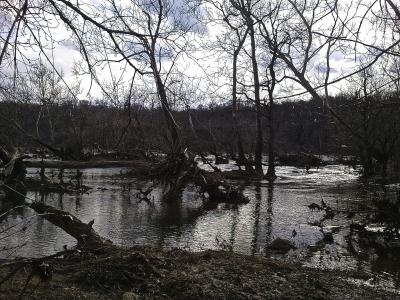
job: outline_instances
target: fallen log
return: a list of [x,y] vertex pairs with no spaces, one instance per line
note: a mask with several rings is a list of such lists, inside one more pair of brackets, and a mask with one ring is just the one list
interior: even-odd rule
[[73,215],[67,212],[57,209],[53,207],[40,202],[33,202],[30,206],[33,210],[39,214],[44,218],[56,226],[64,230],[68,234],[75,238],[78,242],[78,248],[97,248],[105,246],[112,246],[112,241],[102,238],[92,227],[94,221],[92,221],[87,224],[83,222]]
[[168,188],[163,198],[167,200],[174,199],[178,199],[183,189],[188,182],[192,182],[199,187],[202,194],[208,193],[209,201],[220,203],[220,202],[231,203],[248,203],[249,199],[236,187],[226,181],[223,175],[223,172],[210,172],[203,170],[198,167],[193,155],[191,155],[188,151],[182,154],[176,154],[167,158],[159,164],[154,166],[150,172],[154,179],[159,179]]
[[213,173],[202,171],[200,171],[197,175],[193,177],[193,180],[196,185],[200,187],[202,193],[207,193],[209,196],[209,200],[213,202],[234,203],[236,204],[247,203],[250,201],[238,188],[227,182],[223,179],[223,175],[219,174],[216,177]]
[[116,161],[101,160],[87,161],[40,161],[24,160],[25,167],[64,169],[106,168],[119,167],[128,167],[132,169],[129,175],[134,176],[142,176],[158,180],[164,185],[166,191],[163,198],[169,200],[179,198],[182,191],[186,184],[191,181],[200,187],[202,193],[207,192],[211,201],[219,202],[238,203],[246,203],[250,201],[234,186],[226,182],[224,176],[215,175],[222,172],[208,172],[200,169],[197,165],[192,155],[179,154],[169,157],[157,162],[146,160]]

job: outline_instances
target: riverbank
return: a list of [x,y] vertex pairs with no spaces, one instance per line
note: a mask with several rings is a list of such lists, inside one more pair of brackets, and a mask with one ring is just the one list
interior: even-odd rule
[[[36,274],[26,288],[24,299],[400,299],[400,294],[375,287],[357,284],[354,282],[368,279],[366,274],[354,272],[342,272],[311,269],[263,257],[248,256],[222,251],[207,251],[195,253],[177,249],[165,251],[144,247],[125,249],[111,247],[111,248],[95,252],[84,252],[68,254],[61,258],[54,258],[46,261],[52,274],[51,279],[42,282]],[[0,299],[17,299],[30,273],[30,267],[18,272],[15,278],[2,285],[0,289]],[[3,278],[12,269],[11,265],[8,270],[3,268],[1,272]]]

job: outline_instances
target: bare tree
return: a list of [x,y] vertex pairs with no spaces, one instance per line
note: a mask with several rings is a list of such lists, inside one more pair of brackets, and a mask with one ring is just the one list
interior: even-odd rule
[[231,0],[230,3],[233,8],[237,10],[244,22],[246,26],[250,40],[250,53],[254,91],[254,101],[256,112],[256,141],[254,162],[255,164],[255,170],[258,174],[263,175],[262,163],[263,143],[262,117],[261,96],[261,87],[257,57],[256,30],[256,20],[253,16],[254,10],[256,10],[260,1],[241,1]]
[[[168,0],[131,1],[127,4],[117,3],[113,0],[106,1],[98,14],[92,15],[81,6],[72,4],[64,0],[57,1],[49,0],[52,6],[59,17],[74,33],[82,48],[89,70],[94,74],[93,65],[97,62],[105,61],[109,63],[113,61],[125,61],[133,71],[138,73],[142,76],[150,75],[153,79],[167,125],[172,152],[179,152],[182,145],[178,127],[172,113],[166,87],[167,81],[178,58],[187,50],[190,31],[194,29],[193,21],[189,18],[185,22],[181,15],[186,12],[177,2]],[[78,28],[82,27],[84,23],[89,23],[93,31],[91,35],[84,35]],[[88,57],[88,51],[95,51],[107,53],[107,56],[96,58]],[[72,13],[79,15],[79,22],[67,17]],[[101,37],[101,41],[95,44],[94,33]],[[101,49],[92,46],[103,45]]]
[[276,177],[275,166],[275,138],[274,115],[274,105],[275,105],[274,101],[275,97],[274,93],[277,82],[276,69],[275,71],[276,65],[276,59],[277,61],[276,51],[272,51],[272,56],[269,62],[267,70],[267,76],[266,84],[268,95],[268,127],[269,131],[268,148],[268,167],[267,172],[265,176],[266,179],[271,182],[275,181]]
[[[172,0],[133,0],[126,2],[119,2],[112,0],[105,1],[100,7],[95,8],[88,4],[73,3],[65,0],[51,0],[46,3],[41,1],[33,4],[26,0],[21,8],[12,2],[6,2],[5,7],[15,19],[9,29],[9,34],[4,45],[1,50],[1,62],[6,52],[17,59],[17,51],[23,53],[22,48],[26,40],[33,40],[42,53],[46,54],[46,46],[42,41],[44,37],[56,42],[56,37],[51,34],[51,24],[63,23],[75,40],[81,52],[86,63],[86,69],[96,83],[105,91],[97,71],[98,66],[102,67],[116,63],[124,62],[128,69],[124,68],[123,73],[127,73],[129,68],[140,75],[142,80],[152,79],[158,96],[160,105],[164,113],[170,144],[171,152],[179,152],[182,146],[178,125],[173,117],[166,88],[167,82],[176,66],[176,62],[188,49],[191,33],[197,30],[195,19],[191,17],[192,11],[190,6],[184,7]],[[7,50],[12,36],[15,40],[13,54]],[[21,27],[24,31],[24,36],[18,36],[15,27]],[[29,16],[23,19],[22,14]]]
[[231,62],[231,68],[229,72],[231,72],[231,109],[233,130],[235,137],[235,142],[238,154],[237,163],[240,165],[245,165],[247,171],[253,173],[254,171],[246,157],[242,139],[241,131],[239,123],[238,83],[240,74],[240,69],[244,67],[239,64],[241,62],[240,55],[248,37],[249,29],[241,17],[238,16],[237,11],[229,2],[211,1],[205,1],[211,4],[211,9],[214,14],[211,14],[211,22],[223,27],[225,31],[217,37],[218,43],[217,48],[218,50],[222,49],[227,55],[226,60]]
[[[358,130],[341,117],[329,103],[329,88],[370,68],[385,56],[398,54],[396,48],[400,41],[399,39],[392,40],[378,39],[373,42],[365,39],[365,31],[376,29],[381,29],[381,25],[376,17],[376,12],[381,10],[376,2],[363,5],[359,2],[354,2],[342,5],[336,0],[302,2],[293,0],[274,1],[272,6],[265,11],[253,12],[252,16],[257,20],[260,27],[260,32],[271,51],[275,52],[278,60],[283,62],[287,68],[285,78],[301,87],[315,99],[319,100],[324,108],[355,138],[367,148],[374,146],[366,144]],[[353,68],[348,68],[344,70],[339,70],[332,67],[333,55],[340,56],[344,58],[350,54],[354,55]],[[299,96],[305,92],[291,94]],[[323,94],[318,91],[323,88]]]

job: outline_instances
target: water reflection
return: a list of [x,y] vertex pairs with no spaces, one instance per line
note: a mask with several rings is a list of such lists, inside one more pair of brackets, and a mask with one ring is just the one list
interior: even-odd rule
[[[309,173],[290,167],[277,168],[278,180],[275,185],[265,181],[252,182],[244,188],[244,192],[251,200],[249,204],[237,206],[222,204],[212,206],[199,196],[195,187],[189,186],[184,190],[182,199],[168,202],[161,201],[162,187],[155,187],[149,196],[150,201],[141,201],[138,197],[138,191],[146,189],[154,183],[118,176],[121,172],[120,168],[103,170],[93,169],[86,170],[82,179],[84,184],[93,187],[89,194],[75,195],[55,193],[27,193],[30,197],[74,214],[84,222],[88,222],[94,219],[94,228],[101,235],[121,245],[130,246],[137,244],[151,245],[162,248],[181,247],[196,251],[206,249],[225,249],[247,254],[265,255],[268,251],[268,245],[277,237],[290,240],[297,246],[297,250],[289,252],[283,258],[300,260],[309,266],[374,271],[381,273],[388,270],[378,259],[366,261],[349,253],[346,238],[349,232],[345,229],[355,220],[347,218],[345,214],[336,214],[332,220],[328,220],[325,226],[340,226],[340,230],[334,234],[334,243],[330,245],[319,245],[323,236],[319,227],[312,224],[322,218],[322,212],[309,210],[307,206],[322,199],[329,205],[337,210],[362,209],[368,200],[365,195],[357,190],[357,173],[343,166],[327,166]],[[26,229],[11,237],[0,237],[0,244],[14,246],[25,244],[18,252],[8,253],[0,252],[1,258],[9,255],[34,256],[42,256],[62,249],[63,245],[73,246],[76,242],[61,230],[39,217],[28,208],[21,207],[12,211],[0,224],[0,229],[21,222]],[[0,202],[1,213],[7,211],[16,204],[15,199],[8,198]],[[399,278],[398,268],[390,272]],[[64,175],[68,176],[67,170]]]
[[[258,253],[267,252],[267,247],[271,242],[273,210],[272,208],[273,200],[274,184],[269,182],[267,187],[262,186],[261,182],[257,182],[254,186],[255,203],[253,216],[254,222],[253,228],[252,250],[251,252],[253,255]],[[264,193],[266,192],[266,198]]]

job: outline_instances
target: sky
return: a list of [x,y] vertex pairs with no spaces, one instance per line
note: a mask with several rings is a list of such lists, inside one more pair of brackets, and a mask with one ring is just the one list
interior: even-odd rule
[[[179,84],[191,87],[193,93],[204,102],[214,98],[229,98],[232,56],[217,47],[222,36],[228,30],[222,21],[206,22],[210,5],[203,6],[196,12],[202,19],[200,20],[191,14],[191,10],[183,4],[183,0],[175,0],[171,9],[173,11],[163,24],[164,33],[168,31],[171,38],[160,44],[158,51],[164,51],[172,46],[176,54],[180,47],[185,47],[188,51],[180,53],[176,61],[170,58],[160,59],[164,74],[168,73],[172,65],[174,71],[167,76],[169,80],[168,87],[174,90],[179,89]],[[81,22],[76,14],[69,13],[68,15],[79,30],[89,30],[85,35],[89,37],[86,48],[90,55],[98,59],[95,69],[96,80],[87,75],[76,76],[76,70],[86,68],[78,42],[60,20],[43,11],[50,11],[46,7],[39,16],[32,15],[29,20],[37,24],[37,18],[42,17],[50,27],[43,31],[32,25],[33,31],[45,46],[42,54],[38,47],[19,47],[26,59],[40,59],[48,64],[52,63],[58,71],[63,73],[65,82],[69,87],[81,81],[81,92],[78,99],[101,98],[104,91],[99,84],[110,87],[111,83],[119,82],[126,92],[134,72],[125,62],[107,64],[98,61],[105,58],[106,48],[99,49],[102,35],[97,32],[90,32],[90,26]],[[354,1],[351,7],[346,6],[347,0],[338,2],[341,6],[340,21],[344,22],[349,19],[343,36],[354,38],[350,33],[356,30],[357,24],[361,24],[360,37],[365,43],[376,44],[390,33],[376,30],[376,25],[367,22],[361,23],[360,18],[367,10],[367,5],[370,1]],[[331,80],[354,71],[358,63],[369,58],[365,47],[359,45],[357,49],[351,49],[352,42],[341,41],[334,46],[338,48],[332,51],[329,59]],[[305,76],[316,86],[322,84],[327,71],[325,46],[311,59]],[[125,25],[113,19],[104,20],[100,15],[100,11],[106,8],[107,1],[88,0],[79,2],[84,10],[97,20],[101,20],[110,28],[121,28]],[[250,61],[248,55],[250,43],[246,42],[240,61],[240,80],[245,85],[252,85]],[[134,24],[144,24],[143,14],[127,0],[117,1],[117,7],[131,16],[125,20]],[[277,98],[295,95],[304,91],[300,85],[291,79],[284,79],[278,86],[276,93]],[[136,74],[134,88],[138,90],[145,89],[155,90],[151,75],[141,76]],[[334,19],[334,15],[325,17],[320,22],[316,22],[314,29],[317,33],[329,34]],[[261,79],[265,73],[269,55],[261,45],[263,40],[259,37],[257,55],[268,57],[265,61],[259,60]],[[348,82],[342,81],[329,87],[329,93],[333,95],[347,90]],[[152,0],[140,0],[141,7],[145,7],[152,18],[156,18],[156,10],[151,8]],[[122,42],[121,46],[128,55],[136,47],[132,38],[130,42]],[[326,39],[320,36],[314,39],[311,49],[317,49]],[[190,29],[184,36],[175,31],[177,23],[181,27],[190,26]],[[302,25],[300,19],[295,17],[284,26]],[[26,36],[20,35],[20,41],[32,41],[32,35],[25,29]],[[0,10],[0,24],[7,24],[4,10]],[[2,71],[11,75],[10,66],[2,64]],[[1,37],[5,37],[7,26],[0,26]],[[118,60],[120,56],[108,53],[107,58]],[[296,39],[296,26],[288,30]],[[140,68],[146,63],[143,59],[135,62]],[[106,34],[103,38],[108,49],[110,42]],[[293,75],[285,69],[281,69],[279,74]],[[25,71],[22,62],[19,66],[21,74]],[[143,27],[137,26],[137,30],[142,33]],[[299,57],[295,63],[301,63],[301,57]],[[375,6],[369,13],[373,16]],[[109,11],[106,16],[113,17]],[[283,16],[285,11],[277,13]],[[308,98],[307,94],[299,97]],[[214,16],[219,14],[214,10]],[[306,18],[312,17],[306,14]]]

